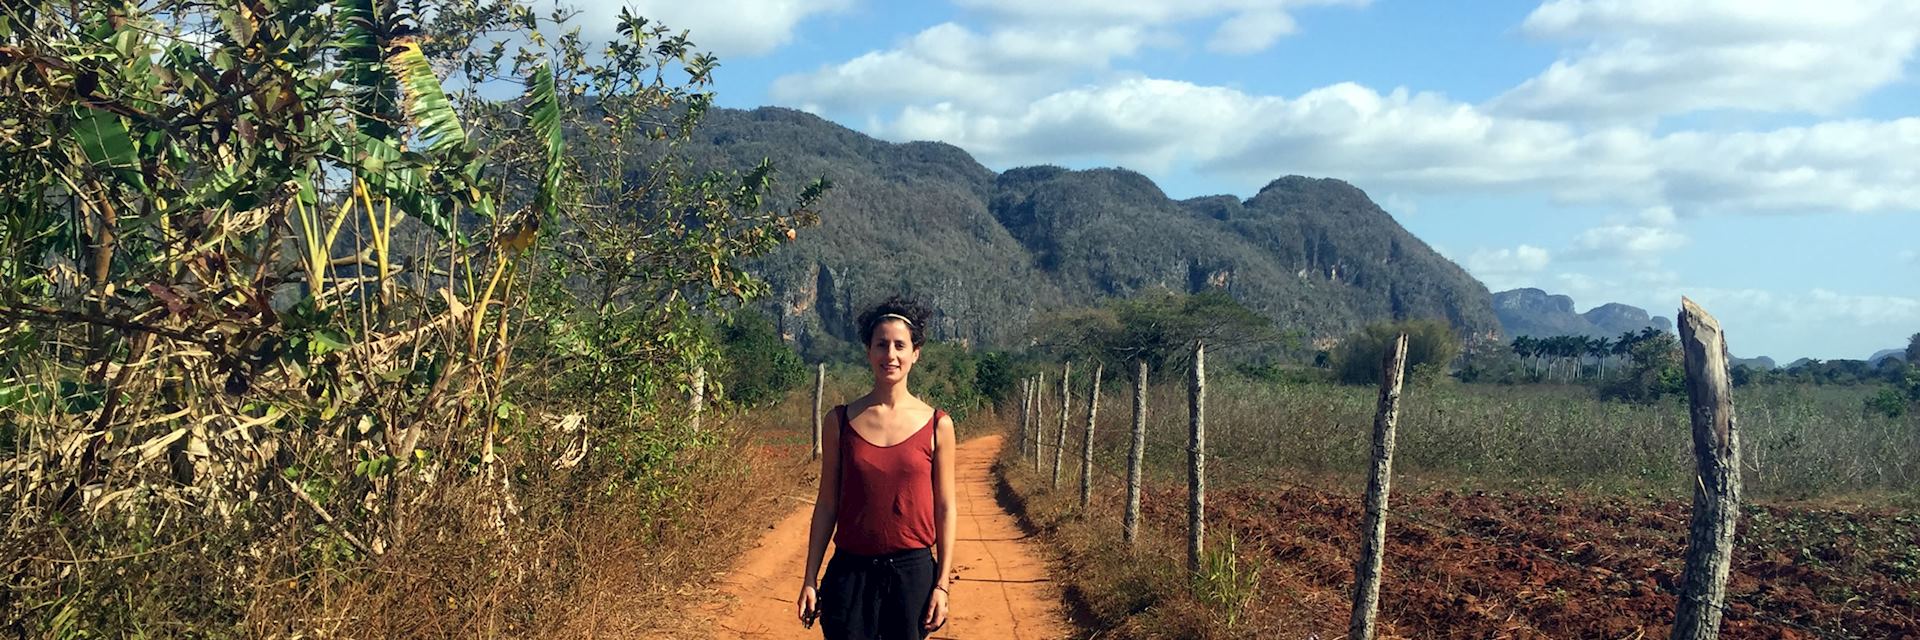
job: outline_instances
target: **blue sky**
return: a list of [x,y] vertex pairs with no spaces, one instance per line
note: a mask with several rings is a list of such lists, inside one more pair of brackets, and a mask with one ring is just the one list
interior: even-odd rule
[[[1920,35],[1920,3],[1903,0],[1588,0],[1437,2],[1406,0],[960,0],[913,2],[859,0],[632,0],[635,11],[691,31],[695,42],[721,56],[717,96],[725,107],[798,107],[886,140],[945,140],[997,170],[1042,162],[1073,167],[1123,166],[1148,174],[1175,198],[1221,193],[1248,197],[1273,178],[1293,173],[1344,179],[1364,189],[1406,227],[1497,290],[1528,285],[1573,296],[1579,310],[1621,301],[1670,317],[1685,294],[1722,319],[1735,354],[1852,359],[1904,343],[1920,326],[1920,87],[1912,76]],[[579,3],[589,17],[616,12],[619,2]]]

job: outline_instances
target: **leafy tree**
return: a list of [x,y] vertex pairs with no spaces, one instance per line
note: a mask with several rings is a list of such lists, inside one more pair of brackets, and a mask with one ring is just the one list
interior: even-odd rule
[[913,379],[916,393],[921,394],[932,404],[947,411],[958,419],[963,419],[973,411],[985,406],[990,399],[982,394],[978,384],[980,363],[975,353],[960,345],[946,342],[929,341],[923,346],[920,359],[914,366]]
[[725,368],[725,397],[743,405],[752,406],[779,399],[788,391],[801,385],[807,378],[805,365],[779,334],[773,323],[758,312],[745,309],[734,312],[721,326],[719,333],[721,362]]
[[1514,354],[1529,363],[1529,373],[1532,373],[1532,366],[1540,352],[1540,344],[1538,340],[1531,336],[1522,335],[1515,338],[1510,345]]
[[1920,367],[1920,333],[1916,333],[1910,336],[1909,342],[1904,352],[1906,362],[1911,366]]
[[1390,323],[1375,323],[1344,339],[1334,353],[1334,371],[1341,381],[1351,384],[1378,384],[1384,372],[1382,366],[1387,351],[1402,332],[1408,336],[1407,369],[1424,377],[1438,376],[1458,352],[1461,342],[1447,323],[1431,319],[1419,319]]
[[1603,337],[1589,338],[1587,345],[1587,353],[1594,358],[1599,368],[1598,377],[1605,378],[1606,358],[1613,352],[1614,344],[1610,339]]
[[1632,336],[1628,350],[1630,368],[1622,378],[1603,388],[1603,396],[1638,402],[1651,402],[1664,396],[1684,392],[1684,376],[1678,339],[1672,334],[1650,328]]
[[1142,359],[1154,370],[1185,361],[1195,345],[1204,344],[1214,352],[1253,348],[1282,341],[1283,336],[1274,330],[1269,321],[1218,290],[1188,295],[1157,291],[1126,299],[1111,299],[1104,307],[1066,310],[1044,317],[1039,324],[1040,348],[1071,358],[1091,358],[1106,361],[1110,367]]
[[1002,351],[989,351],[979,355],[976,368],[975,387],[983,398],[1002,398],[1011,393],[1018,379],[1017,366],[1012,355]]

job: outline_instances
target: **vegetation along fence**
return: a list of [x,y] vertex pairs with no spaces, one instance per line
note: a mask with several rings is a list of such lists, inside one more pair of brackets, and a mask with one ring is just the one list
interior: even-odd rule
[[[1695,478],[1684,568],[1671,586],[1662,586],[1674,599],[1671,639],[1717,638],[1729,610],[1727,585],[1734,551],[1734,531],[1741,512],[1740,433],[1733,408],[1727,347],[1718,322],[1690,300],[1683,300],[1678,324],[1687,389]],[[1128,546],[1138,545],[1143,484],[1142,460],[1148,447],[1187,450],[1187,571],[1198,574],[1204,561],[1207,464],[1225,462],[1234,473],[1274,488],[1313,491],[1286,479],[1251,456],[1209,452],[1206,442],[1206,341],[1188,342],[1188,436],[1185,442],[1149,437],[1146,428],[1148,367],[1146,358],[1135,358],[1134,408],[1123,473],[1097,464],[1092,454],[1093,418],[1098,413],[1098,372],[1086,401],[1089,424],[1082,434],[1080,504],[1085,509],[1097,477],[1124,483],[1126,507],[1121,522],[1123,538]],[[1395,437],[1406,368],[1408,338],[1403,333],[1385,349],[1374,423],[1371,458],[1362,521],[1355,523],[1361,543],[1354,556],[1348,637],[1357,640],[1375,637],[1383,566],[1389,560],[1387,530],[1389,521],[1405,522],[1441,535],[1503,542],[1498,531],[1467,530],[1422,514],[1389,508]],[[1071,363],[1062,365],[1059,410],[1051,416],[1041,401],[1042,375],[1024,380],[1019,432],[1021,455],[1033,455],[1036,474],[1050,472],[1055,490],[1068,446],[1066,425],[1072,408]],[[1848,631],[1779,616],[1749,602],[1738,614],[1764,624],[1824,638],[1849,638]],[[1583,572],[1608,572],[1577,552],[1521,551],[1534,560]],[[1060,426],[1057,438],[1044,438],[1046,418],[1055,416]],[[1105,514],[1088,511],[1083,518],[1101,518]]]

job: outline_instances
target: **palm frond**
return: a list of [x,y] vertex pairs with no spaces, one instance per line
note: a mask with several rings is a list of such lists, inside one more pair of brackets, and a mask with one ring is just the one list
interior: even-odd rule
[[540,216],[550,218],[556,214],[558,194],[563,173],[565,142],[561,125],[560,108],[554,75],[549,65],[543,64],[534,68],[528,81],[526,93],[529,120],[538,138],[544,146],[546,165],[536,202],[536,208]]
[[378,16],[373,0],[333,0],[336,15],[341,22],[339,38],[334,44],[344,65],[343,82],[351,88],[353,117],[357,128],[371,137],[388,138],[396,134],[394,125],[399,119],[393,77],[384,72],[379,37]]
[[397,80],[402,91],[404,109],[414,129],[414,137],[428,152],[437,153],[470,148],[470,143],[459,116],[434,73],[418,43],[414,41],[402,41],[391,46],[386,61],[389,71]]

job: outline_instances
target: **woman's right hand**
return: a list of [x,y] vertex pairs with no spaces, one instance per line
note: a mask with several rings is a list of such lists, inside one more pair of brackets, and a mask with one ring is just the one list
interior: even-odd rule
[[803,586],[796,602],[800,621],[805,627],[810,628],[818,615],[817,591],[814,585],[809,584]]

